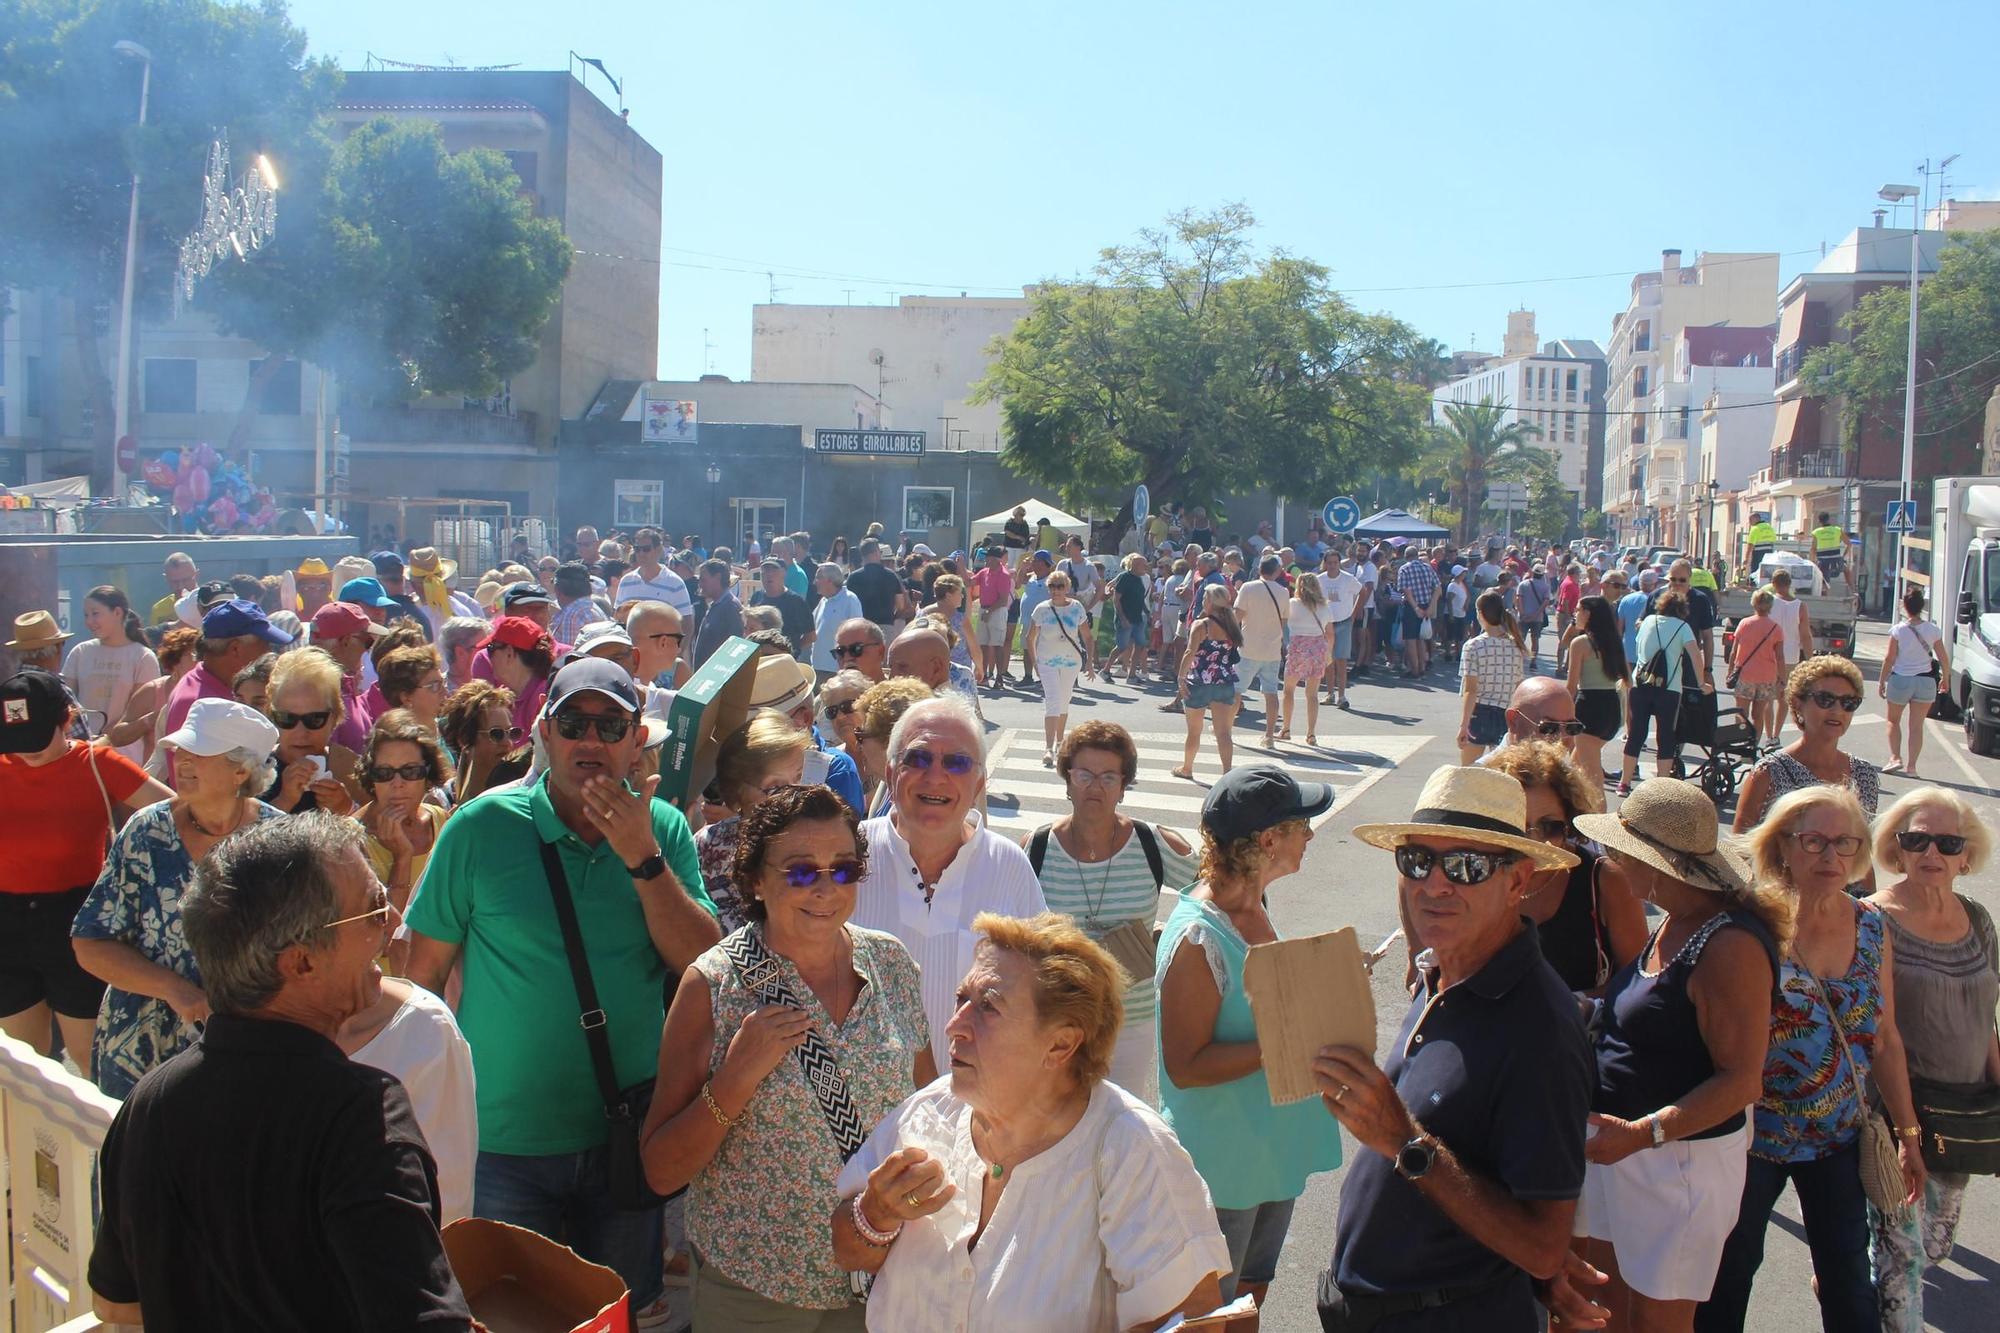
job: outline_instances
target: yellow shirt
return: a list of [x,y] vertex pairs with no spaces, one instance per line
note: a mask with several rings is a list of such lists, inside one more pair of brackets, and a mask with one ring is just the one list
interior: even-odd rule
[[1052,523],[1041,528],[1038,543],[1038,548],[1054,552],[1058,552],[1062,549],[1065,538],[1065,534]]
[[178,624],[176,608],[177,594],[170,593],[154,603],[150,612],[149,625]]
[[[411,863],[411,892],[421,880],[431,851],[435,849],[437,836],[449,812],[427,801],[419,807],[431,829],[431,848],[413,855]],[[394,865],[394,853],[371,833],[366,837],[366,854],[378,879],[387,885]]]
[[1750,528],[1746,536],[1747,541],[1751,546],[1774,544],[1777,539],[1777,534],[1774,526],[1767,522],[1757,524]]
[[1812,535],[1816,552],[1823,554],[1841,551],[1844,545],[1844,530],[1838,526],[1830,525],[1816,528],[1812,531]]
[[1698,567],[1692,570],[1690,577],[1690,583],[1692,587],[1715,591],[1717,587],[1713,573],[1709,569]]

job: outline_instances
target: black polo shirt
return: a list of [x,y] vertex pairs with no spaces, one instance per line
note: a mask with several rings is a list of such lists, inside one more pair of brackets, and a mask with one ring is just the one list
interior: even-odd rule
[[[1521,930],[1473,976],[1438,994],[1436,971],[1428,971],[1383,1069],[1418,1122],[1469,1170],[1487,1176],[1522,1201],[1579,1198],[1584,1177],[1584,1130],[1593,1092],[1593,1065],[1576,999],[1542,957],[1534,924],[1523,919]],[[1397,1294],[1514,1281],[1499,1297],[1483,1300],[1485,1327],[1499,1333],[1537,1327],[1528,1275],[1467,1235],[1380,1154],[1363,1150],[1342,1184],[1332,1275],[1350,1295]]]
[[385,1072],[350,1061],[332,1041],[295,1023],[216,1014],[193,1046],[143,1078],[112,1121],[100,1156],[101,1220],[87,1275],[92,1288],[109,1301],[141,1304],[148,1332],[285,1333],[472,1329],[470,1311],[440,1245],[435,1166],[401,1083]]
[[880,626],[889,626],[895,621],[896,599],[904,590],[903,581],[898,575],[879,562],[870,562],[863,565],[847,577],[847,587],[861,603],[863,616]]

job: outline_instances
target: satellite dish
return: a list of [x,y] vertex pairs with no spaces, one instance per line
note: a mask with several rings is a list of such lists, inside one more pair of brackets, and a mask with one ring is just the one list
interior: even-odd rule
[[880,367],[885,364],[886,358],[884,353],[880,348],[870,350],[868,358],[870,364]]

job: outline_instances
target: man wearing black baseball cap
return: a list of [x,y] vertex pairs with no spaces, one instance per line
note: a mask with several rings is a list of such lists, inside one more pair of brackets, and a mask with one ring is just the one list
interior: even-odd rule
[[[554,673],[536,729],[547,754],[547,773],[531,785],[495,790],[461,808],[440,834],[406,918],[413,935],[407,975],[426,988],[440,988],[462,960],[466,987],[458,1016],[478,1069],[479,1154],[475,1206],[479,1215],[546,1232],[563,1216],[590,1219],[566,1238],[583,1257],[618,1271],[640,1311],[658,1299],[663,1285],[661,1211],[614,1208],[606,1158],[607,1114],[593,1060],[591,1031],[603,1034],[618,1089],[653,1078],[664,1020],[663,985],[721,937],[712,903],[705,892],[692,836],[680,811],[653,796],[657,777],[636,793],[625,782],[642,739],[641,695],[628,672],[614,661],[582,657]],[[602,1022],[589,1030],[579,1025],[577,990],[561,939],[551,937],[551,894],[572,902]]]

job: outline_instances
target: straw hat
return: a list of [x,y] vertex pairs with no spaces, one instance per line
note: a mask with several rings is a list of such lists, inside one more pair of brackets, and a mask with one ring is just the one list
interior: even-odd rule
[[295,578],[331,578],[332,570],[319,556],[311,556],[304,559],[295,571]]
[[459,567],[456,561],[441,557],[435,547],[419,547],[411,551],[407,568],[409,572],[426,577],[436,574],[448,585],[455,581]]
[[1577,830],[1609,851],[1619,852],[1693,887],[1717,892],[1745,890],[1754,877],[1749,859],[1735,840],[1720,834],[1718,813],[1711,799],[1694,784],[1671,778],[1657,777],[1642,783],[1622,804],[1617,814],[1579,814],[1572,820]]
[[14,621],[14,638],[7,642],[6,648],[20,652],[33,652],[59,646],[71,636],[62,631],[51,613],[46,610],[36,610],[17,616]]
[[350,555],[342,558],[332,567],[333,580],[336,587],[358,578],[375,578],[376,572],[373,562],[364,557]]
[[479,584],[474,595],[475,601],[483,608],[490,613],[499,606],[503,587],[499,582],[487,581]]
[[1354,827],[1354,836],[1374,847],[1393,850],[1412,836],[1442,836],[1500,848],[1520,854],[1542,869],[1564,869],[1576,866],[1580,859],[1573,853],[1526,834],[1526,793],[1520,782],[1508,774],[1482,767],[1445,766],[1436,770],[1427,781],[1409,822],[1364,824]]

